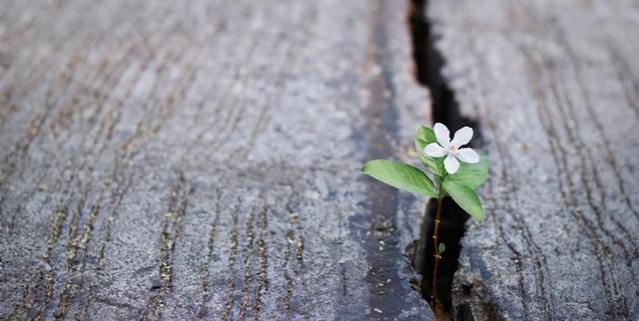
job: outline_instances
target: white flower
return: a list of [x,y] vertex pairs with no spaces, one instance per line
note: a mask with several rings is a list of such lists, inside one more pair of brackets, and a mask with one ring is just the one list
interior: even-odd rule
[[460,166],[459,161],[466,163],[478,163],[480,159],[478,154],[472,148],[459,148],[471,141],[473,134],[473,130],[469,127],[464,127],[455,132],[453,139],[450,141],[450,133],[448,128],[444,125],[440,123],[436,123],[433,128],[438,143],[431,143],[424,148],[424,152],[427,156],[434,157],[441,157],[446,156],[444,163],[445,170],[450,174],[453,174],[457,172]]

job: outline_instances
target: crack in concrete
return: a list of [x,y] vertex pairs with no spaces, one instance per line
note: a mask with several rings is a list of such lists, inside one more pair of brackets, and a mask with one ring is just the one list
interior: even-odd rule
[[[409,0],[411,4],[409,14],[409,29],[413,46],[413,56],[417,70],[415,76],[419,83],[429,90],[432,103],[432,121],[446,124],[453,132],[464,126],[468,126],[474,129],[475,136],[470,146],[478,146],[481,139],[476,121],[465,117],[460,113],[454,91],[450,88],[448,80],[443,76],[442,71],[446,61],[436,46],[436,37],[432,31],[432,23],[426,15],[428,8],[428,0]],[[443,253],[437,278],[438,282],[438,295],[444,306],[445,311],[438,311],[433,309],[438,320],[451,319],[450,313],[453,308],[453,296],[452,291],[453,276],[458,267],[458,259],[461,248],[460,241],[465,232],[465,224],[469,216],[451,199],[447,197],[443,201],[443,215],[440,227],[440,241],[446,244],[446,252]],[[425,217],[421,231],[421,238],[417,242],[413,261],[415,270],[422,274],[422,279],[417,283],[425,300],[430,300],[433,249],[431,236],[433,228],[436,203],[433,198],[429,203],[424,213]]]

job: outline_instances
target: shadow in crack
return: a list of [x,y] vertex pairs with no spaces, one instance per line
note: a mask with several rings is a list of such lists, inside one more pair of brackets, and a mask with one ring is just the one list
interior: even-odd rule
[[[443,123],[453,132],[462,127],[468,126],[474,129],[475,134],[470,146],[477,146],[481,139],[477,127],[477,122],[461,115],[454,94],[442,73],[445,60],[435,46],[437,40],[432,31],[432,25],[426,14],[428,0],[410,0],[411,4],[409,15],[409,24],[413,47],[413,55],[416,67],[416,77],[418,82],[429,89],[432,102],[432,117],[435,122]],[[469,217],[451,198],[447,197],[443,200],[442,219],[440,226],[440,240],[446,244],[446,250],[441,261],[437,277],[437,289],[439,297],[448,315],[452,308],[451,291],[454,274],[458,266],[458,259],[461,248],[459,243],[465,231],[465,223]],[[418,285],[424,298],[430,301],[431,291],[432,262],[434,253],[432,238],[436,200],[431,200],[426,209],[424,222],[421,231],[421,238],[417,242],[413,259],[414,268],[423,275]]]

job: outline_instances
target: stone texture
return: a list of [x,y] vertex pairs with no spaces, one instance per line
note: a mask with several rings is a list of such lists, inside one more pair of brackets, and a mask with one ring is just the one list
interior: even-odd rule
[[480,144],[490,160],[490,179],[481,190],[487,209],[487,220],[481,226],[471,222],[462,243],[460,267],[456,275],[454,301],[459,319],[493,320],[639,320],[639,184],[636,159],[639,154],[639,137],[636,133],[639,116],[639,67],[636,63],[639,49],[639,8],[636,1],[498,1],[455,1],[431,0],[428,14],[439,40],[436,44],[447,61],[443,75],[456,95],[462,115],[478,121],[481,134]]
[[415,84],[404,1],[220,1],[6,1],[0,3],[0,320],[430,320],[432,316],[425,301],[410,286],[409,279],[415,276],[404,256],[404,247],[419,236],[418,218],[424,203],[361,177],[358,170],[367,158],[408,158],[414,129],[419,122],[429,122],[426,92]]

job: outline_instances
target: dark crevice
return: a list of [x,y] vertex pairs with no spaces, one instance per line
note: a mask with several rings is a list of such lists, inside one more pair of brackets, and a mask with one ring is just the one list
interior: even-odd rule
[[[442,208],[442,219],[440,225],[440,231],[439,238],[440,242],[446,244],[446,249],[439,264],[439,268],[437,280],[438,284],[437,289],[439,299],[448,313],[452,308],[451,291],[454,273],[457,269],[458,265],[458,259],[461,248],[459,242],[465,231],[464,226],[468,216],[463,210],[456,205],[452,199],[447,197],[443,199]],[[432,243],[433,221],[436,209],[436,200],[432,199],[429,203],[426,210],[421,231],[421,236],[418,242],[417,251],[415,257],[415,268],[422,276],[419,286],[422,294],[424,298],[430,301],[431,293],[431,286],[432,264],[434,252],[434,248]]]
[[[432,103],[432,117],[434,121],[444,123],[452,132],[464,126],[469,126],[476,130],[477,122],[461,115],[454,93],[442,73],[443,66],[445,65],[445,60],[435,45],[439,37],[432,32],[432,23],[427,19],[426,13],[428,2],[427,0],[410,0],[411,4],[409,16],[411,34],[413,49],[413,56],[416,68],[416,77],[419,83],[428,88],[430,92]],[[476,132],[474,141],[478,141],[477,130]]]
[[[429,89],[432,103],[432,121],[443,123],[450,129],[451,133],[464,126],[471,126],[475,132],[475,136],[471,145],[479,141],[476,122],[461,115],[455,96],[442,72],[445,63],[445,59],[435,46],[438,37],[432,31],[432,23],[428,19],[426,12],[428,4],[428,0],[411,0],[411,5],[409,15],[409,24],[413,47],[413,55],[416,67],[416,77],[418,82]],[[446,244],[446,250],[443,254],[437,278],[439,299],[443,305],[446,311],[438,311],[433,309],[438,319],[448,319],[452,308],[451,290],[453,281],[453,276],[458,266],[458,259],[461,248],[460,241],[465,231],[465,223],[469,216],[451,199],[447,197],[443,200],[442,213],[442,220],[440,226],[440,240]],[[414,267],[422,276],[419,286],[423,297],[430,301],[431,291],[432,260],[434,253],[432,241],[432,234],[436,201],[431,199],[427,207],[414,261]],[[459,307],[464,311],[469,313],[462,313],[464,320],[472,319],[467,308]]]

